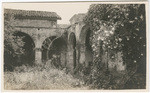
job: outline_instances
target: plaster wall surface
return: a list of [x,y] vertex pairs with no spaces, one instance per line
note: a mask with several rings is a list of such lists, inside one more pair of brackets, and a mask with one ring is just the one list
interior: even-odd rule
[[31,19],[15,19],[12,24],[12,26],[16,26],[27,27],[35,27],[40,28],[41,27],[54,28],[55,27],[56,28],[57,24],[56,26],[57,22],[56,21],[46,20],[42,20],[36,19],[38,20],[33,19],[35,20]]

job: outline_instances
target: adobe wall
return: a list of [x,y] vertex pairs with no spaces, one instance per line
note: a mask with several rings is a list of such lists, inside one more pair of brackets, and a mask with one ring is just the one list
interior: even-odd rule
[[41,64],[42,54],[42,45],[45,39],[52,36],[60,37],[65,31],[65,29],[57,28],[57,20],[52,20],[54,19],[50,20],[49,18],[49,20],[37,18],[38,19],[30,19],[29,17],[29,19],[25,17],[18,18],[16,17],[12,14],[11,16],[10,14],[10,21],[9,19],[10,24],[14,29],[17,33],[18,30],[18,32],[22,32],[30,36],[34,42],[35,46],[34,51],[35,49],[35,60],[37,64]]
[[[84,67],[88,67],[93,60],[93,55],[91,50],[89,50],[85,44],[86,42],[86,37],[88,30],[88,25],[87,28],[83,22],[77,22],[75,21],[76,17],[75,19],[72,18],[71,26],[70,27],[68,30],[69,34],[71,33],[75,33],[76,37],[76,42],[77,40],[76,45],[77,43],[76,48],[76,60],[77,66],[82,65]],[[122,63],[124,63],[122,58],[123,56],[122,52],[120,51],[121,52],[114,53],[114,58],[110,58],[113,56],[109,55],[110,54],[112,53],[108,52],[108,55],[105,53],[100,53],[102,57],[101,63],[102,61],[106,66],[108,61],[108,67],[111,72],[111,70],[120,71],[124,71],[126,69],[126,65],[124,64]],[[67,54],[68,62],[66,63],[70,64],[68,66],[73,69],[73,50],[69,49],[68,48],[69,52],[68,50],[68,56]],[[70,38],[68,34],[68,39]],[[78,19],[77,21],[79,21]],[[106,52],[105,50],[104,52]],[[74,23],[76,24],[73,24]]]
[[[86,27],[83,21],[83,15],[81,15],[82,17],[81,19],[79,18],[80,16],[76,15],[75,18],[72,18],[71,24],[69,28],[63,28],[65,29],[59,28],[57,28],[57,21],[55,20],[50,20],[32,19],[27,19],[21,18],[23,19],[19,19],[12,17],[11,21],[10,19],[11,26],[13,26],[14,27],[16,31],[20,31],[25,33],[29,35],[33,40],[35,44],[35,61],[40,61],[36,63],[40,63],[42,58],[42,45],[44,40],[49,37],[54,36],[59,37],[67,30],[68,35],[66,36],[67,40],[67,50],[60,53],[61,63],[62,61],[61,65],[64,67],[66,67],[73,72],[73,71],[81,65],[84,67],[88,67],[90,62],[94,61],[93,60],[93,56],[92,51],[87,48],[86,42],[86,38],[88,31],[88,26]],[[118,71],[125,70],[125,65],[123,65],[122,57],[121,52],[119,54],[119,52],[115,54],[115,59],[117,60],[113,60],[110,58],[108,58],[106,54],[102,55],[102,62],[107,63],[107,60],[109,60],[108,65],[109,68],[112,69],[116,68],[117,70]],[[74,33],[75,37],[76,45],[74,49],[73,49],[70,41],[68,40],[73,38],[73,37],[69,35],[72,33]]]
[[41,27],[46,28],[56,28],[57,26],[57,21],[46,20],[34,19],[35,20],[31,19],[14,19],[13,24],[12,22],[12,26],[15,26],[20,27],[18,26],[25,27],[32,27],[43,28]]

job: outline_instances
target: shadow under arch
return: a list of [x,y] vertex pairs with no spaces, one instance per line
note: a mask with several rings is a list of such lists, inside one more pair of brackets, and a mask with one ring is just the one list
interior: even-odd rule
[[64,66],[62,67],[66,66],[67,58],[66,59],[67,55],[67,43],[65,39],[61,36],[62,37],[51,36],[53,37],[50,37],[44,40],[46,41],[43,42],[42,49],[42,58],[43,62],[45,62],[49,60],[50,60],[52,61],[54,66],[56,67],[60,67]]
[[75,33],[71,32],[69,36],[69,40],[70,50],[74,53],[72,54],[73,56],[73,65],[74,69],[75,69],[77,65],[76,58],[77,60],[76,55],[76,38]]
[[34,47],[35,49],[35,44],[33,40],[30,35],[29,35],[26,33],[19,31],[15,31],[13,35],[17,37],[23,37],[22,40],[24,42],[24,46],[22,48],[24,49],[24,53],[22,54],[18,54],[18,55],[14,57],[11,55],[6,55],[8,54],[4,53],[5,56],[4,57],[5,66],[4,67],[6,66],[7,69],[13,70],[14,67],[24,65],[33,65],[35,58],[35,54]]
[[85,63],[86,67],[88,67],[92,64],[93,58],[93,52],[90,41],[90,37],[92,36],[92,33],[89,27],[90,26],[85,25],[84,27],[83,25],[80,35],[79,39],[80,37],[80,42],[84,47],[85,45]]
[[43,62],[49,60],[48,54],[50,47],[52,43],[57,37],[56,36],[52,36],[47,38],[43,41],[42,46],[42,60]]

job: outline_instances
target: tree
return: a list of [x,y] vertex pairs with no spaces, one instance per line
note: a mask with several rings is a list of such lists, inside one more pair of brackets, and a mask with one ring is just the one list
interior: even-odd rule
[[[122,51],[123,53],[123,57],[122,55],[125,64],[127,65],[127,70],[132,71],[131,69],[136,69],[133,71],[137,72],[137,66],[138,68],[141,64],[145,64],[145,62],[141,61],[143,57],[143,59],[144,59],[146,48],[146,32],[145,13],[145,5],[143,4],[122,4],[118,5],[108,4],[94,4],[92,5],[91,5],[87,14],[87,15],[84,20],[85,23],[90,26],[90,30],[92,31],[92,36],[91,34],[90,40],[94,54],[94,58],[95,58],[94,62],[96,62],[96,68],[99,69],[100,69],[98,65],[97,64],[98,63],[100,64],[102,60],[101,59],[101,52],[104,50],[106,54],[109,49],[110,52],[108,53],[113,53],[115,52]],[[96,72],[96,74],[99,74],[97,70]],[[146,70],[144,66],[141,68],[144,68]]]
[[15,58],[16,56],[21,55],[24,53],[24,49],[22,47],[24,46],[24,42],[22,41],[23,37],[16,36],[14,35],[15,33],[15,29],[11,26],[11,22],[13,19],[12,15],[8,14],[4,14],[4,61],[5,69],[10,69],[10,71],[15,63],[14,61],[16,61]]

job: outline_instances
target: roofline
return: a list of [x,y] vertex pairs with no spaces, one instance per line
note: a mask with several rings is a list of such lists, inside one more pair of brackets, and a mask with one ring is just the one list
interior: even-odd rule
[[79,14],[75,14],[70,18],[69,22],[70,21],[76,16],[81,14],[86,15],[86,13],[77,13]]
[[[39,12],[43,13],[41,12],[51,13],[55,13],[56,15],[56,17],[51,17],[53,18],[57,18],[55,19],[61,20],[61,17],[55,12],[46,11],[42,11],[36,10],[38,11],[34,10],[29,10],[17,9],[4,8],[4,13],[8,13],[6,11],[10,10],[15,11],[19,11],[30,12],[28,11],[33,12]],[[48,17],[48,16],[47,15],[47,17]]]

